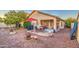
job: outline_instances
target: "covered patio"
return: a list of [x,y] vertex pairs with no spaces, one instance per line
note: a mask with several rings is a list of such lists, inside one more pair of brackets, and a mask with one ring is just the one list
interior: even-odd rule
[[36,21],[38,26],[46,26],[50,29],[52,29],[56,31],[61,30],[59,29],[64,29],[65,22],[60,18],[56,16],[45,13],[35,10],[29,15],[28,19],[29,18],[32,18],[38,20]]

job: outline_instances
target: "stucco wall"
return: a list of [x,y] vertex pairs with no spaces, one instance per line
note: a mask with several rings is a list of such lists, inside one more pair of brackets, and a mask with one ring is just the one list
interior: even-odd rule
[[[30,16],[30,18],[34,18],[34,19],[37,19],[37,22],[39,26],[41,26],[41,23],[40,20],[53,20],[53,28],[54,28],[54,30],[57,30],[57,23],[58,21],[61,21],[63,25],[63,26],[60,25],[60,27],[58,27],[58,29],[63,29],[64,28],[64,22],[62,20],[58,19],[56,17],[53,16],[49,16],[50,15],[43,14],[36,11],[36,12],[33,13],[32,15]],[[58,26],[59,26],[59,25]]]
[[35,12],[29,17],[32,18],[37,19],[37,22],[40,27],[41,25],[40,19],[41,20],[55,20],[53,19],[57,20],[55,19],[57,18],[49,16],[44,14],[42,14],[36,11],[37,12]]

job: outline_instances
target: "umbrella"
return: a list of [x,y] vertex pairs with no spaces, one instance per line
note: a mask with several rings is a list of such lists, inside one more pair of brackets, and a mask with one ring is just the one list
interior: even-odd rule
[[31,22],[36,20],[33,18],[28,18],[27,21]]

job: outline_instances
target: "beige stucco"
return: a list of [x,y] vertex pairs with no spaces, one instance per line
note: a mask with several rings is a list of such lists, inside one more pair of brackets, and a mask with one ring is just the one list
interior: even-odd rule
[[60,29],[64,29],[65,22],[61,21],[60,22],[60,27],[59,25]]
[[55,18],[54,21],[54,30],[57,30],[57,26],[56,22],[57,22]]
[[77,40],[79,44],[79,19],[78,17],[78,22],[77,33]]
[[[43,14],[43,13],[40,13],[38,11],[35,11],[33,14],[30,15],[30,18],[33,18],[36,19],[39,26],[43,25],[41,24],[41,20],[48,20],[49,24],[48,25],[49,28],[52,28],[53,27],[53,29],[57,30],[59,28],[61,29],[64,28],[64,22],[62,21],[63,20],[57,19],[57,17],[54,16],[50,16],[51,15]],[[53,22],[51,23],[51,20],[53,20]],[[59,21],[59,24],[56,23]],[[63,25],[61,25],[61,22]],[[53,26],[51,27],[51,25]],[[58,28],[57,28],[58,25]],[[51,23],[51,24],[50,23]]]

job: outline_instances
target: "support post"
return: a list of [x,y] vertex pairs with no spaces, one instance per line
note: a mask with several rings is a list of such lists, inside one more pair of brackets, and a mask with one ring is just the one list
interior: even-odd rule
[[57,29],[56,18],[54,20],[54,30],[57,31]]
[[41,26],[41,21],[42,20],[38,19],[38,25]]
[[61,29],[62,25],[61,26],[61,21],[59,21],[59,29]]
[[48,23],[49,27],[50,28],[51,28],[50,21],[50,19]]

